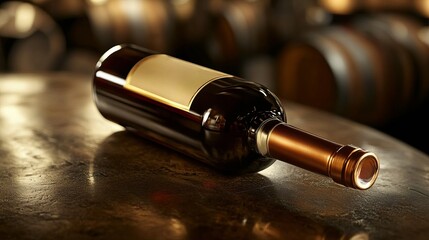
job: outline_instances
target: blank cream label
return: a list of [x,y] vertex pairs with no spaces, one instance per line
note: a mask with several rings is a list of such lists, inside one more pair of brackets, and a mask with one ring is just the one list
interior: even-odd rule
[[139,61],[132,69],[128,75],[124,87],[147,97],[174,107],[189,111],[192,101],[194,97],[202,87],[214,80],[226,77],[232,77],[230,75],[204,67],[163,54],[156,54],[147,57]]

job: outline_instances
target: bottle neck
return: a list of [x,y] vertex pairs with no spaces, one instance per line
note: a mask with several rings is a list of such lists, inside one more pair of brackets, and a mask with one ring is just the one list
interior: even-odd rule
[[260,154],[280,160],[311,171],[331,177],[336,182],[349,187],[360,189],[367,189],[373,185],[378,174],[379,168],[379,162],[376,156],[372,153],[350,145],[341,145],[306,132],[290,125],[277,119],[268,119],[261,124],[256,133],[256,147]]

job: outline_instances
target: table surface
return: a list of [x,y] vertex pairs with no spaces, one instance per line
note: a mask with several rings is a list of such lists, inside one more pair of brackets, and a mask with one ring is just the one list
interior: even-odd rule
[[376,153],[381,161],[380,175],[374,186],[365,192],[337,185],[331,180],[279,161],[260,173],[237,176],[225,176],[187,157],[126,132],[123,128],[104,119],[94,105],[91,93],[91,76],[68,73],[44,74],[0,74],[0,239],[7,239],[173,239],[429,239],[429,157],[406,144],[373,129],[321,112],[290,103],[285,103],[289,123],[318,135],[343,144],[353,144]]

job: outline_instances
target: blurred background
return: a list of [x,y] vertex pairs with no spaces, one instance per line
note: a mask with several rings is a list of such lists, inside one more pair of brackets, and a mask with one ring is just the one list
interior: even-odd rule
[[296,102],[338,115],[375,128],[401,140],[429,154],[429,125],[429,16],[429,0],[204,0],[30,0],[26,1],[1,1],[0,6],[0,73],[43,73],[55,71],[68,71],[91,75],[100,55],[115,44],[132,43],[264,84],[284,100]]

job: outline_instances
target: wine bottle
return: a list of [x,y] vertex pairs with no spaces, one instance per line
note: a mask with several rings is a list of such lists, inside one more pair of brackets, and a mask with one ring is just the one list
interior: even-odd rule
[[379,172],[379,162],[375,154],[351,145],[341,145],[306,132],[288,124],[284,110],[278,98],[265,87],[259,84],[172,57],[164,54],[160,54],[131,44],[121,44],[113,47],[102,55],[95,68],[93,85],[94,99],[97,108],[104,117],[140,135],[195,158],[226,173],[236,174],[246,172],[256,172],[268,167],[277,159],[323,175],[329,176],[336,182],[346,186],[358,189],[367,189],[373,185]]

